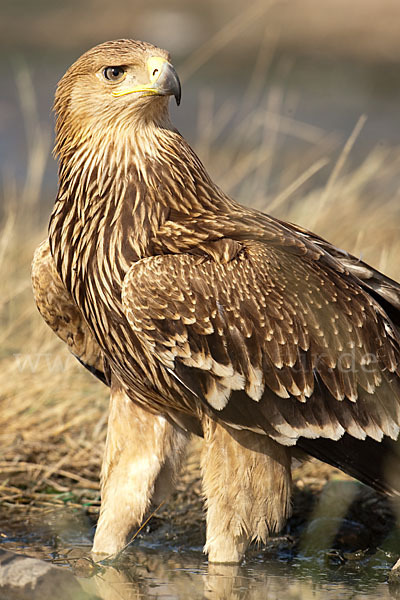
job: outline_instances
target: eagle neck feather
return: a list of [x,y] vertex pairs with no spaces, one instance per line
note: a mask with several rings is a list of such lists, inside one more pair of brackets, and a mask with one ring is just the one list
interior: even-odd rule
[[[80,136],[73,134],[74,144],[59,131],[56,148],[60,158],[59,175],[59,191],[50,224],[50,242],[60,275],[75,297],[74,287],[81,284],[93,269],[101,272],[101,278],[106,279],[111,290],[120,285],[130,265],[135,261],[147,256],[172,251],[167,242],[163,248],[159,234],[168,222],[182,220],[215,214],[216,207],[227,208],[229,200],[211,181],[200,161],[177,131],[171,128],[147,124],[140,128],[117,122],[114,127],[107,127],[108,135],[94,129],[81,132]],[[182,240],[188,246],[206,238],[210,234],[202,232],[200,240]]]

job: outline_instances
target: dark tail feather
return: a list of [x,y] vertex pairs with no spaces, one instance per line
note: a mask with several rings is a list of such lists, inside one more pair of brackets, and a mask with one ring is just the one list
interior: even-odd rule
[[380,443],[370,438],[363,440],[357,439],[345,433],[339,441],[322,438],[312,439],[300,438],[296,445],[309,454],[341,470],[373,488],[379,492],[384,494],[400,496],[400,450],[399,443],[385,437]]

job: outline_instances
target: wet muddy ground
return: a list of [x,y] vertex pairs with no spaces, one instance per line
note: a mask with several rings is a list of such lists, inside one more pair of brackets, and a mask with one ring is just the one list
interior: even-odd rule
[[[209,565],[202,551],[205,533],[202,505],[197,478],[183,484],[173,498],[149,522],[137,536],[131,545],[116,562],[93,565],[89,553],[96,517],[84,508],[38,508],[34,506],[3,506],[0,511],[0,549],[47,561],[59,569],[50,569],[27,587],[3,587],[7,600],[36,599],[78,600],[151,598],[274,599],[371,599],[400,597],[396,584],[388,584],[389,570],[397,559],[400,547],[400,531],[396,524],[395,509],[388,500],[330,468],[316,463],[308,463],[295,473],[293,514],[284,531],[269,540],[265,547],[251,547],[242,566]],[[35,573],[34,565],[18,559],[19,570]],[[5,554],[3,560],[11,573],[15,560]],[[0,587],[2,583],[2,561],[0,553]]]

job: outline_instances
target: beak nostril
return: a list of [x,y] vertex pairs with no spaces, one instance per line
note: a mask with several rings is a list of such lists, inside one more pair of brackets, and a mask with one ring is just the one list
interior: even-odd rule
[[152,76],[154,77],[159,73],[159,69],[157,68],[153,70]]

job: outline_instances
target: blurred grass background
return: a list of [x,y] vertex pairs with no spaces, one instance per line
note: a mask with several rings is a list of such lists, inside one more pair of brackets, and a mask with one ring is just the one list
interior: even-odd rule
[[[36,245],[45,237],[47,221],[56,192],[56,166],[51,156],[53,122],[50,111],[56,83],[68,66],[87,48],[104,40],[120,37],[142,38],[169,49],[183,81],[183,102],[179,110],[172,108],[174,122],[195,148],[219,185],[239,200],[310,229],[400,280],[400,101],[400,3],[396,0],[354,0],[350,5],[343,0],[267,0],[249,3],[243,0],[147,2],[140,0],[66,0],[62,2],[1,0],[0,11],[0,281],[0,500],[5,505],[85,504],[95,512],[98,506],[98,476],[106,428],[107,390],[81,368],[43,322],[35,307],[30,286],[30,261]],[[190,455],[180,489],[199,475],[194,452]],[[319,470],[321,481],[330,478],[331,470]]]

